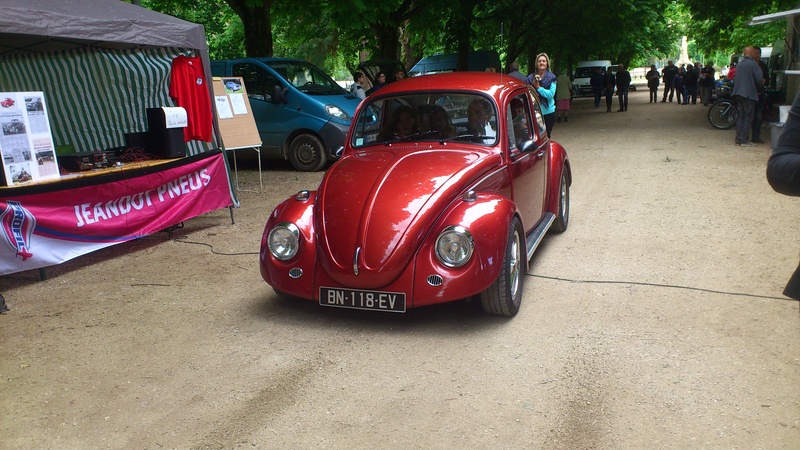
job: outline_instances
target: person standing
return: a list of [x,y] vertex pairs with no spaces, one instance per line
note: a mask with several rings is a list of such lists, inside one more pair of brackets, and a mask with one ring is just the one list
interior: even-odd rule
[[568,122],[568,114],[570,109],[570,105],[573,94],[572,84],[569,76],[563,73],[557,74],[556,85],[556,92],[555,96],[556,102],[557,122],[561,122],[563,117],[563,122]]
[[366,82],[366,77],[361,71],[357,71],[353,73],[354,82],[351,88],[351,94],[358,98],[362,100],[366,98],[366,94],[362,84]]
[[667,65],[664,69],[662,73],[664,85],[664,90],[663,95],[662,102],[666,102],[669,93],[669,102],[673,102],[674,91],[674,87],[673,80],[675,76],[678,72],[678,68],[674,64],[673,60],[669,60]]
[[[798,93],[793,102],[781,135],[768,161],[766,176],[771,187],[778,193],[793,196],[800,196],[800,93]],[[795,300],[800,300],[800,264],[785,287],[783,294]]]
[[[682,104],[682,99],[684,96],[684,81],[685,71],[683,68],[679,68],[677,73],[673,76],[673,88],[675,92],[676,96],[677,104],[680,105]],[[670,102],[673,100],[670,98]]]
[[688,64],[683,78],[684,92],[684,97],[683,104],[688,106],[690,99],[693,105],[697,103],[697,94],[698,72],[694,65]]
[[509,65],[508,74],[509,75],[520,80],[521,81],[526,82],[526,78],[524,74],[520,72],[520,68],[518,63],[515,61]]
[[701,72],[699,80],[700,96],[704,106],[708,106],[711,101],[713,90],[715,83],[715,71],[711,62],[708,62]]
[[763,85],[763,75],[753,56],[757,53],[751,45],[743,49],[743,56],[736,66],[736,71],[733,88],[731,95],[736,105],[737,110],[735,142],[737,146],[750,147],[756,145],[749,140],[750,131],[752,127],[755,110],[759,97],[758,91]]
[[606,70],[605,77],[604,75],[605,85],[604,93],[606,100],[606,105],[607,109],[606,112],[611,112],[611,107],[613,102],[613,98],[616,82],[616,77],[613,71],[608,68]]
[[767,101],[766,88],[768,84],[769,76],[769,70],[766,64],[761,59],[761,48],[754,45],[754,53],[753,57],[760,67],[763,81],[762,80],[762,85],[758,92],[758,102],[755,108],[752,129],[752,137],[751,142],[756,143],[765,143],[761,138],[761,131],[764,113],[767,108]]
[[556,76],[548,70],[550,66],[550,61],[549,56],[545,53],[539,53],[536,57],[536,71],[528,77],[526,81],[539,93],[540,100],[548,137],[550,137],[555,121],[555,95],[557,87],[557,83]]
[[619,108],[618,112],[623,112],[628,110],[628,95],[631,82],[631,76],[629,71],[625,70],[625,66],[623,64],[619,64],[616,76],[617,93],[619,101]]
[[661,76],[657,69],[655,65],[650,65],[650,71],[647,72],[646,77],[648,83],[648,87],[650,92],[650,103],[658,103],[658,91],[659,81]]
[[605,85],[605,81],[604,76],[600,67],[594,68],[594,73],[590,79],[590,83],[594,97],[594,101],[595,109],[599,109],[600,103]]
[[379,72],[375,78],[375,84],[370,89],[366,91],[366,96],[368,96],[386,85],[386,76],[384,72]]

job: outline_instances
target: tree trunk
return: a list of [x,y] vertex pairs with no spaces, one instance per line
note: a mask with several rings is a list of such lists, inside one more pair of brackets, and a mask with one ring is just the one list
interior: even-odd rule
[[273,45],[271,25],[271,14],[270,12],[272,0],[261,0],[260,4],[251,0],[225,0],[229,5],[237,14],[241,19],[243,24],[245,36],[245,48],[247,56],[256,57],[269,57],[273,56]]

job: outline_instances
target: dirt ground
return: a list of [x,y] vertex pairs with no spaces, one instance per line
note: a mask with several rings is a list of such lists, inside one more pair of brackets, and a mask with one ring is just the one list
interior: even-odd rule
[[[257,256],[264,221],[279,201],[303,188],[315,188],[322,174],[297,173],[272,161],[265,163],[264,192],[240,191],[241,207],[234,210],[235,225],[226,208],[188,221],[183,228],[109,248],[48,269],[45,281],[34,271],[0,277],[0,289],[12,309],[0,317],[0,447],[9,449],[166,448],[351,449],[355,448],[658,449],[795,449],[800,447],[800,308],[780,293],[799,260],[800,244],[798,200],[772,192],[764,177],[769,143],[752,148],[734,147],[734,132],[711,129],[703,105],[648,104],[646,91],[632,93],[628,113],[596,111],[590,98],[575,99],[568,123],[557,123],[552,137],[568,149],[573,169],[571,224],[566,233],[547,237],[531,262],[521,312],[510,320],[485,315],[477,305],[461,302],[415,310],[403,315],[327,309],[312,303],[280,301],[259,276]],[[240,154],[240,187],[257,190],[258,176],[246,154]]]

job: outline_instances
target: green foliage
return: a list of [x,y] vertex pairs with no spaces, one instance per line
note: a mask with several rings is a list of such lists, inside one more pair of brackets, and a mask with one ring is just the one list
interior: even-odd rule
[[211,59],[222,59],[239,57],[245,55],[244,40],[244,30],[241,20],[228,5],[224,0],[201,0],[197,1],[185,0],[141,0],[141,6],[174,16],[184,20],[204,25]]
[[798,0],[729,0],[725,2],[710,0],[617,0],[612,7],[602,7],[593,0],[427,0],[423,2],[410,0],[386,0],[369,3],[363,0],[141,0],[143,6],[205,25],[212,58],[231,58],[245,55],[245,26],[237,13],[261,14],[268,5],[269,14],[259,20],[244,20],[251,27],[266,23],[272,37],[271,48],[273,55],[306,59],[340,78],[347,77],[362,57],[388,57],[402,59],[408,68],[423,56],[467,49],[495,49],[502,55],[504,65],[515,59],[527,68],[527,60],[542,50],[550,54],[556,69],[569,70],[581,59],[607,59],[635,67],[679,57],[681,36],[689,36],[689,57],[701,61],[713,60],[717,65],[725,64],[729,55],[747,45],[769,46],[786,32],[783,21],[750,27],[746,23],[754,16],[793,8]]

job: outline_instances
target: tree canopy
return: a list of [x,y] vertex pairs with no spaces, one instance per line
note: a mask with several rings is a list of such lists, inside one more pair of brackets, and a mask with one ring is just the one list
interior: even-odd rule
[[729,55],[747,45],[769,46],[785,32],[782,22],[748,28],[747,23],[753,16],[791,9],[797,0],[770,0],[763,2],[744,0],[619,0],[611,8],[600,8],[594,0],[524,0],[384,0],[379,3],[355,0],[140,0],[143,6],[202,24],[206,27],[212,59],[245,56],[285,56],[306,59],[332,72],[350,70],[367,57],[400,59],[408,69],[423,56],[438,53],[459,52],[464,68],[469,50],[492,49],[500,52],[504,66],[516,60],[525,68],[539,51],[549,53],[557,69],[570,70],[577,61],[592,59],[607,59],[630,66],[639,66],[679,56],[681,37],[685,35],[690,41],[690,57],[695,60],[712,60],[723,65]]

